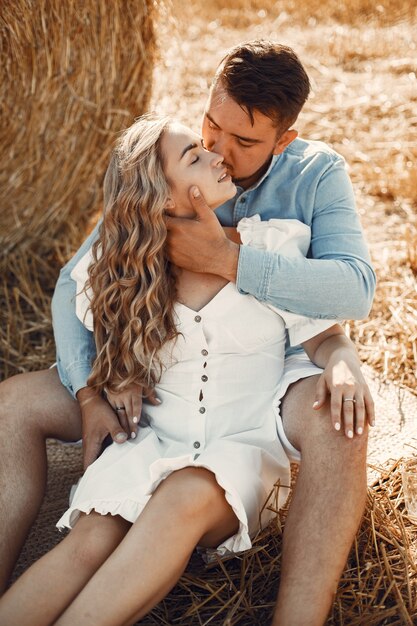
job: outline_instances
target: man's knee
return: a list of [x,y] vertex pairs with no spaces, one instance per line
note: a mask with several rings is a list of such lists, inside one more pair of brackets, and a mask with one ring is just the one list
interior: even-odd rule
[[312,449],[314,453],[322,448],[334,449],[353,457],[366,457],[368,434],[368,429],[365,424],[363,435],[356,435],[350,440],[342,430],[335,430],[331,417],[330,398],[328,397],[321,408],[317,409],[313,408],[315,397],[318,375],[295,382],[288,390],[282,401],[281,412],[285,433],[290,441],[302,454]]
[[9,428],[20,436],[24,433],[29,433],[46,437],[50,436],[69,440],[80,438],[80,418],[78,405],[60,382],[56,370],[47,370],[16,375],[0,383],[0,428],[3,433]]
[[20,374],[7,379],[0,383],[0,427],[5,429],[9,423],[15,428],[20,422],[24,422],[24,416],[27,415],[29,408],[29,399],[25,391],[25,383],[24,379],[27,374]]

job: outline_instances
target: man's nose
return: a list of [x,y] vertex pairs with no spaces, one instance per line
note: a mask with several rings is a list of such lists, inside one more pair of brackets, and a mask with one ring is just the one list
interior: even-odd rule
[[218,133],[216,137],[213,137],[213,139],[211,143],[212,144],[207,146],[211,151],[221,155],[225,156],[227,152],[227,140],[223,133]]
[[224,159],[224,157],[220,154],[218,152],[212,151],[210,157],[211,155],[211,163],[212,167],[217,167],[223,163]]

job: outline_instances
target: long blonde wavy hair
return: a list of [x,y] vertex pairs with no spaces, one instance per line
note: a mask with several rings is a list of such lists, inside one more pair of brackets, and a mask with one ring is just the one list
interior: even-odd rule
[[175,283],[170,264],[165,253],[166,229],[163,210],[170,192],[163,168],[160,140],[172,120],[149,115],[138,119],[117,141],[104,181],[104,214],[98,238],[93,247],[93,260],[89,267],[89,279],[85,288],[92,290],[91,305],[97,354],[87,385],[99,392],[106,390],[118,393],[132,383],[153,387],[161,375],[162,365],[157,353],[163,345],[178,335],[174,321]]

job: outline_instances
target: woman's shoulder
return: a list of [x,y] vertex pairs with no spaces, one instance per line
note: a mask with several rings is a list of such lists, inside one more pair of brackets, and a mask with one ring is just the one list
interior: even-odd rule
[[258,214],[256,215],[241,219],[237,225],[237,230],[239,233],[243,245],[247,245],[261,250],[274,251],[286,254],[292,251],[306,255],[310,244],[311,236],[311,231],[310,227],[299,220],[295,219],[279,219],[275,218],[263,222]]

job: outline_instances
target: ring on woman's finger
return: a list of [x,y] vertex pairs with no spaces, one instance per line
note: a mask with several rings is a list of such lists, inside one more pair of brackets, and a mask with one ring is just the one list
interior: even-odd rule
[[345,398],[344,397],[343,402],[350,401],[354,403],[356,403],[356,399],[354,398]]
[[118,411],[125,410],[125,407],[115,407],[115,410]]

